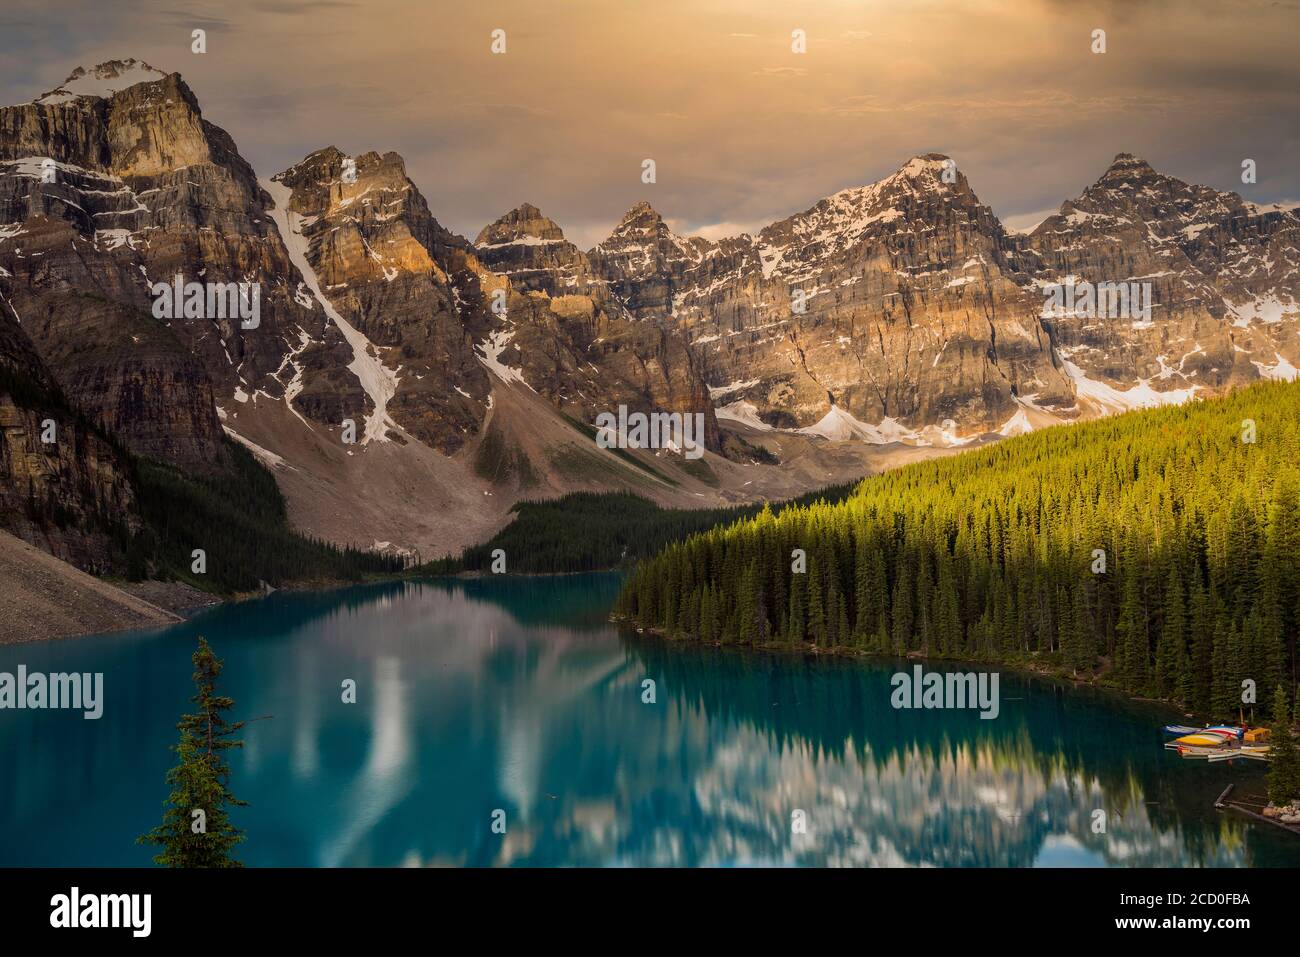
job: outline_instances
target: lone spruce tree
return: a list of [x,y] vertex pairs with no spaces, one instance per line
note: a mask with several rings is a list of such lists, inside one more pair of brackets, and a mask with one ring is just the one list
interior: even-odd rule
[[1293,735],[1287,694],[1283,686],[1279,685],[1275,694],[1273,710],[1274,721],[1271,728],[1269,753],[1270,761],[1267,779],[1270,802],[1276,806],[1284,806],[1300,796],[1300,758],[1297,754]]
[[163,849],[153,859],[159,866],[193,868],[242,867],[230,854],[245,837],[230,821],[227,808],[246,805],[234,797],[228,787],[230,770],[223,757],[226,750],[243,746],[234,736],[245,722],[228,723],[223,714],[233,706],[233,699],[216,694],[216,683],[224,664],[215,655],[203,637],[193,655],[196,713],[183,715],[177,727],[180,732],[180,742],[173,747],[179,762],[167,773],[166,781],[172,788],[161,825],[139,838],[137,843],[158,845]]

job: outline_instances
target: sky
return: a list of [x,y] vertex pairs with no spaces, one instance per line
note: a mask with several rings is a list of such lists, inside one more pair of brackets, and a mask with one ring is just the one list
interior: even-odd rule
[[[1012,227],[1033,225],[1095,181],[1118,152],[1135,152],[1162,172],[1266,202],[1300,200],[1300,56],[1300,0],[354,0],[5,0],[0,9],[0,104],[25,102],[57,86],[77,66],[133,56],[185,77],[208,120],[226,129],[261,176],[273,175],[326,144],[351,153],[396,150],[439,221],[472,240],[483,226],[524,201],[538,206],[584,249],[603,239],[632,204],[647,199],[679,233],[719,237],[762,228],[840,189],[874,182],[922,152],[952,155],[980,198]],[[1249,157],[1257,163],[1257,183],[1241,183],[1241,163]],[[191,52],[192,30],[206,30],[207,53]],[[656,183],[641,182],[645,159],[655,160]],[[492,53],[493,30],[505,30],[505,53]],[[804,31],[807,52],[792,51],[794,30]],[[1106,53],[1092,52],[1097,29],[1105,31]]]

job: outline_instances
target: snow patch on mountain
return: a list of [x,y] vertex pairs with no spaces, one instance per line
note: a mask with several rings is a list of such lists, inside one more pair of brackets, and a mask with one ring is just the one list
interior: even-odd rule
[[1276,363],[1271,366],[1251,360],[1263,378],[1285,381],[1294,381],[1300,377],[1300,370],[1288,360],[1279,353],[1275,353]]
[[772,426],[759,419],[757,407],[751,402],[740,400],[715,408],[715,416],[719,419],[731,420],[761,431],[775,431]]
[[1004,437],[1009,437],[1026,434],[1034,430],[1034,426],[1031,422],[1025,409],[1021,408],[997,430],[998,434]]
[[[290,470],[294,470],[292,466],[288,465],[282,457],[268,450],[239,434],[229,427],[223,424],[222,428],[230,438],[249,449],[257,459],[267,466],[273,468],[286,468]],[[224,410],[218,409],[222,420],[226,417]]]
[[1251,322],[1280,323],[1288,313],[1295,313],[1300,310],[1300,305],[1292,298],[1285,302],[1275,293],[1270,293],[1238,304],[1226,303],[1231,314],[1235,317],[1234,325],[1238,327],[1247,327]]
[[88,69],[79,66],[58,88],[45,94],[33,102],[44,105],[56,105],[84,97],[107,98],[118,92],[142,83],[155,82],[166,77],[165,73],[144,62],[132,58],[125,60],[112,60]]
[[817,436],[834,441],[860,440],[873,444],[886,444],[908,440],[918,441],[921,435],[889,417],[884,418],[879,425],[871,425],[860,421],[839,406],[832,405],[828,412],[816,424],[796,430],[801,434]]
[[1185,389],[1161,391],[1151,388],[1149,379],[1138,379],[1137,384],[1126,390],[1121,390],[1100,381],[1089,378],[1078,365],[1062,357],[1063,366],[1074,384],[1078,397],[1099,407],[1106,412],[1121,412],[1137,409],[1181,404],[1191,399],[1202,386],[1192,385]]
[[520,371],[503,363],[500,357],[510,343],[515,333],[512,329],[494,330],[483,342],[475,346],[480,361],[495,375],[504,382],[518,382],[531,389]]
[[353,348],[354,360],[348,366],[372,400],[374,407],[366,422],[361,445],[368,444],[371,440],[387,442],[387,430],[399,428],[386,412],[387,403],[397,391],[398,375],[382,363],[368,338],[343,318],[322,292],[318,278],[307,257],[308,240],[302,235],[300,217],[287,209],[292,195],[292,188],[273,180],[263,180],[259,183],[270,195],[275,205],[269,212],[281,235],[292,263],[300,272],[307,287]]

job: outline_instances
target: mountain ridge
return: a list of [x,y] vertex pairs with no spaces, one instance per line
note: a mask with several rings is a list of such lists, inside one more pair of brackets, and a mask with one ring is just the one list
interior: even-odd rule
[[[1222,392],[1252,380],[1296,376],[1300,223],[1295,211],[1254,206],[1235,194],[1185,184],[1122,152],[1094,183],[1025,235],[1007,230],[948,155],[922,152],[874,183],[846,188],[753,232],[716,240],[680,235],[647,199],[635,202],[603,240],[584,252],[537,206],[522,202],[467,239],[440,225],[397,153],[322,148],[262,181],[225,131],[207,121],[183,78],[131,59],[79,70],[41,99],[0,110],[0,290],[31,345],[75,407],[141,454],[199,470],[221,460],[225,434],[249,446],[285,489],[296,524],[331,541],[451,552],[502,527],[516,498],[612,488],[644,491],[662,504],[727,504],[848,479],[896,457],[959,448],[1073,419]],[[634,411],[703,415],[708,453],[697,467],[667,450],[603,451],[582,431],[620,404]],[[150,283],[175,277],[261,283],[262,316],[255,330],[227,320],[157,321],[150,318]],[[1150,318],[1045,314],[1053,287],[1132,281],[1149,288]]]

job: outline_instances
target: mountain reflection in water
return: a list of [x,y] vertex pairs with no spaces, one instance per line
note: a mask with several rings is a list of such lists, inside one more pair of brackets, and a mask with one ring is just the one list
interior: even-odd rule
[[[895,711],[889,701],[895,663],[833,660],[698,647],[622,632],[605,620],[621,579],[604,575],[386,583],[328,592],[284,594],[216,609],[168,630],[0,648],[0,669],[105,671],[105,716],[96,722],[68,712],[0,712],[0,865],[146,865],[151,851],[132,842],[161,816],[176,719],[188,705],[190,654],[200,633],[226,661],[225,684],[240,717],[274,716],[247,725],[244,750],[232,754],[233,789],[251,805],[234,813],[249,837],[238,854],[249,865],[315,866],[488,865],[1224,866],[1300,864],[1300,845],[1211,808],[1228,781],[1258,789],[1260,768],[1185,763],[1160,748],[1165,713],[1098,693],[1002,673],[1000,717],[985,722],[973,711]],[[341,683],[357,680],[357,704],[342,703]],[[642,704],[642,680],[654,679],[657,702]],[[791,833],[793,811],[805,811],[808,833]],[[507,832],[492,833],[492,814],[504,810]]]

